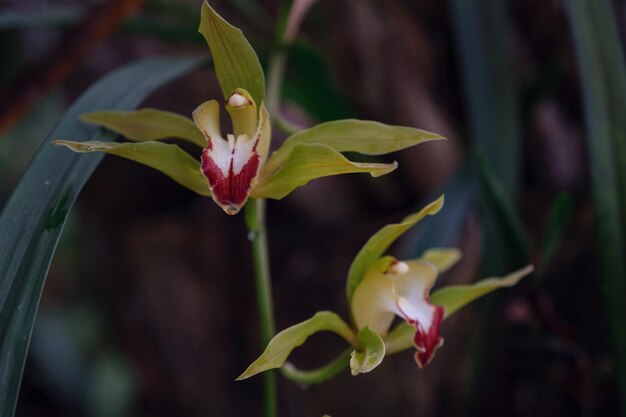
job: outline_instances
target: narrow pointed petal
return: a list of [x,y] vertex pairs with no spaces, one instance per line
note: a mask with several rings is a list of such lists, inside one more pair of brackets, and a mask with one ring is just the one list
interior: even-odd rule
[[132,160],[160,171],[180,184],[201,195],[210,196],[210,190],[199,171],[199,162],[176,145],[153,141],[149,141],[137,143],[127,142],[121,143],[92,141],[76,142],[61,140],[54,140],[54,145],[62,145],[76,152],[104,152]]
[[81,115],[80,119],[85,122],[103,126],[120,134],[129,140],[139,142],[172,138],[183,139],[201,147],[205,147],[205,141],[201,133],[190,119],[175,113],[151,108],[146,108],[133,111],[123,111],[111,110],[92,112]]
[[294,147],[304,143],[314,143],[327,145],[339,152],[355,152],[367,155],[383,155],[433,140],[444,140],[441,135],[409,127],[387,125],[372,121],[348,119],[346,120],[339,120],[322,123],[308,129],[299,131],[289,137],[272,155],[267,164],[268,171],[273,172],[286,160]]
[[252,182],[258,174],[261,160],[258,150],[258,146],[263,136],[268,135],[269,123],[267,112],[263,113],[255,136],[249,139],[247,135],[234,136],[229,134],[228,140],[224,140],[219,134],[219,110],[215,101],[211,101],[201,104],[193,113],[194,121],[205,137],[208,146],[203,150],[201,158],[201,169],[202,173],[208,181],[214,201],[228,214],[236,214],[246,202],[249,196]]
[[321,331],[327,331],[335,333],[340,336],[351,345],[354,345],[356,337],[350,328],[337,314],[326,311],[322,311],[315,314],[312,318],[283,330],[272,338],[262,355],[253,362],[236,380],[242,380],[267,370],[282,367],[290,354],[295,348],[303,344],[309,336]]
[[346,291],[349,304],[354,292],[357,287],[363,279],[366,273],[372,266],[395,241],[403,234],[418,223],[427,216],[436,214],[443,207],[444,201],[444,197],[443,195],[423,208],[418,212],[406,217],[399,223],[386,225],[370,238],[360,250],[350,266],[346,283]]
[[253,189],[252,195],[256,198],[263,198],[282,199],[295,189],[306,184],[312,180],[329,176],[352,173],[368,173],[374,177],[381,176],[391,172],[397,168],[397,163],[384,164],[376,163],[359,163],[348,160],[340,153],[326,145],[316,144],[301,144],[296,146],[279,169],[268,177],[269,171],[263,170]]
[[381,272],[382,258],[374,266],[355,290],[352,300],[352,311],[356,324],[359,329],[369,326],[383,337],[387,334],[395,314],[401,317],[414,328],[413,343],[417,350],[415,357],[417,364],[421,367],[426,366],[432,359],[436,351],[443,343],[443,339],[439,334],[439,327],[444,315],[444,309],[431,303],[429,299],[429,292],[437,277],[437,270],[432,264],[419,261],[397,262],[391,262],[386,271]]
[[425,251],[420,259],[423,261],[429,262],[437,268],[439,274],[442,274],[454,266],[462,257],[462,252],[456,248],[432,248]]
[[233,26],[216,13],[207,2],[203,0],[199,32],[204,36],[210,49],[214,64],[217,78],[225,99],[237,88],[245,88],[251,95],[257,103],[263,102],[265,91],[265,84],[263,71],[257,55],[243,34],[241,30]]
[[531,264],[526,267],[500,278],[498,277],[487,278],[470,285],[458,285],[445,287],[434,292],[432,296],[433,302],[445,308],[445,316],[448,317],[453,314],[464,306],[477,299],[499,288],[510,287],[515,285],[524,277],[531,273],[534,269]]
[[[431,302],[436,305],[443,307],[445,312],[444,319],[450,316],[469,303],[499,288],[510,287],[517,284],[522,278],[532,272],[533,267],[530,265],[526,267],[500,278],[490,278],[481,280],[471,285],[450,286],[434,291],[431,297]],[[414,331],[413,327],[406,323],[401,323],[393,329],[385,339],[387,354],[395,353],[410,348],[413,344]]]

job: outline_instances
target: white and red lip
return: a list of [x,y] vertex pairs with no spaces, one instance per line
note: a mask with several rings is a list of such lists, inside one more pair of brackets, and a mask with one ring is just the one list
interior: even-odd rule
[[[207,180],[210,188],[213,200],[229,214],[236,214],[246,202],[249,196],[253,182],[259,172],[260,167],[264,160],[269,144],[270,131],[268,114],[262,104],[259,115],[256,132],[237,135],[228,134],[226,139],[222,138],[219,127],[219,106],[216,100],[210,100],[200,105],[193,113],[194,122],[203,134],[207,142],[207,146],[203,150],[201,157],[201,171]],[[241,108],[252,106],[256,107],[241,94],[234,93],[229,100],[228,104],[234,107]],[[249,115],[256,119],[256,110]]]
[[352,300],[352,310],[354,319],[359,330],[368,325],[384,338],[392,324],[394,316],[402,317],[406,322],[415,328],[413,342],[416,349],[415,360],[420,368],[425,367],[433,358],[437,350],[443,343],[443,339],[439,334],[439,326],[444,317],[444,308],[430,303],[429,292],[437,277],[437,270],[431,263],[420,261],[395,261],[386,272],[378,272],[367,275],[355,290]]

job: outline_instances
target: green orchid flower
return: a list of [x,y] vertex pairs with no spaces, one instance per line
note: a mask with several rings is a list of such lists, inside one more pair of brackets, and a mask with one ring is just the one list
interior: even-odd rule
[[[233,133],[221,135],[218,100],[211,100],[200,104],[192,114],[192,119],[174,113],[153,109],[143,109],[129,112],[103,111],[83,115],[82,121],[98,124],[114,131],[127,138],[129,142],[109,142],[56,140],[53,144],[65,146],[76,152],[103,152],[130,159],[158,170],[182,185],[203,196],[210,196],[228,214],[237,214],[250,197],[257,199],[281,199],[295,189],[316,178],[349,173],[368,173],[376,178],[397,169],[397,163],[361,163],[348,160],[341,152],[355,152],[367,155],[382,155],[432,140],[444,139],[439,135],[414,128],[386,125],[372,121],[354,120],[342,120],[324,123],[291,135],[282,146],[270,155],[271,119],[264,103],[265,88],[263,72],[257,56],[241,31],[228,23],[204,1],[199,31],[205,38],[209,46],[227,111],[232,121]],[[200,155],[187,153],[178,146],[161,142],[169,137],[184,140],[202,148]]]
[[[499,288],[513,286],[534,269],[530,265],[502,278],[490,278],[479,281],[472,285],[447,286],[430,294],[438,276],[453,266],[462,257],[459,249],[449,248],[428,250],[418,259],[401,261],[384,253],[395,240],[426,216],[436,214],[443,205],[443,195],[418,212],[405,218],[402,222],[385,226],[367,241],[351,265],[347,280],[347,298],[351,313],[353,326],[349,325],[336,314],[328,311],[319,312],[310,319],[281,331],[272,339],[263,353],[238,379],[244,379],[264,371],[285,366],[288,371],[292,366],[285,362],[292,350],[304,343],[309,336],[320,331],[329,331],[338,334],[352,347],[349,363],[353,375],[369,372],[381,363],[384,356],[411,348],[415,349],[415,360],[420,369],[431,362],[436,352],[444,343],[439,331],[441,322],[472,301]],[[395,316],[399,317],[405,321],[391,330]]]

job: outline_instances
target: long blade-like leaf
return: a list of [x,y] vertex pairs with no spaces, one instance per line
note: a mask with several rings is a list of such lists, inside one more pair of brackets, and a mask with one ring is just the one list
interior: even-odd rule
[[[515,207],[520,186],[521,171],[520,112],[518,95],[510,45],[506,11],[508,3],[500,0],[482,0],[476,1],[452,0],[449,4],[459,60],[464,91],[468,110],[471,138],[476,148],[484,150],[486,162],[503,186],[505,195],[498,200],[483,197],[481,219],[483,231],[483,256],[481,268],[485,274],[495,275],[518,264],[523,255],[514,252],[506,231],[500,227],[504,224],[497,221],[498,213],[503,211],[502,207],[495,204],[505,201],[511,207]],[[503,339],[494,340],[488,337],[496,317],[494,310],[497,299],[485,303],[481,313],[480,325],[476,334],[475,360],[473,361],[470,409],[475,410],[478,404],[485,404],[495,386],[490,382],[496,380],[488,365],[495,355],[491,354],[502,348]],[[490,197],[488,192],[482,196]]]
[[81,189],[102,158],[102,155],[79,155],[51,144],[52,139],[60,137],[91,138],[102,141],[111,140],[115,135],[78,121],[79,114],[105,108],[132,109],[147,95],[160,86],[195,67],[202,60],[187,58],[161,58],[146,60],[131,64],[113,72],[90,88],[69,110],[57,126],[43,142],[0,215],[0,416],[13,416],[27,351],[41,293],[50,262],[69,211]]
[[623,321],[626,316],[626,226],[624,214],[626,210],[626,118],[623,113],[626,100],[626,66],[610,1],[603,0],[567,0],[568,15],[573,32],[583,91],[591,176],[595,201],[596,233],[606,303],[615,359],[615,370],[622,416],[626,416],[626,332]]

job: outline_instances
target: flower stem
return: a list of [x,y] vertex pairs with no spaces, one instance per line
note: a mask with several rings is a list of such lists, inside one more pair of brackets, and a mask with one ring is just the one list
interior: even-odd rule
[[[252,243],[252,250],[258,313],[260,322],[260,332],[262,349],[268,344],[275,332],[273,313],[273,307],[266,228],[265,223],[265,200],[257,200],[251,199],[245,206],[246,223],[249,231],[249,238]],[[277,416],[276,381],[274,371],[264,372],[264,408],[266,417],[273,417]]]
[[268,92],[266,98],[266,104],[270,114],[279,114],[280,98],[282,86],[282,79],[284,75],[286,63],[286,56],[284,47],[280,46],[278,51],[270,57],[269,66]]

